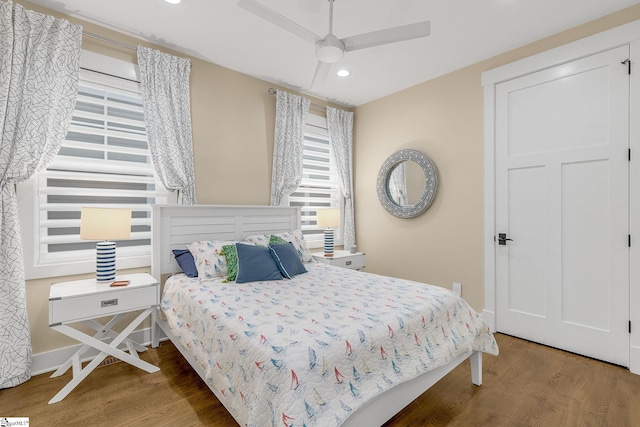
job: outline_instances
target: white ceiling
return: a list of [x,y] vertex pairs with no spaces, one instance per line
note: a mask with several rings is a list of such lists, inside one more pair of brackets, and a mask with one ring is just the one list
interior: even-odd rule
[[[143,39],[246,74],[346,106],[357,106],[537,40],[640,2],[633,0],[334,0],[334,34],[339,38],[426,20],[431,21],[431,36],[424,38],[350,52],[339,62],[333,65],[324,88],[317,92],[309,92],[316,64],[313,45],[237,7],[237,0],[184,0],[178,5],[171,5],[162,0],[29,0],[36,4]],[[263,4],[322,37],[328,32],[329,4],[327,0],[258,0]],[[352,71],[348,78],[340,78],[334,74],[340,67]]]

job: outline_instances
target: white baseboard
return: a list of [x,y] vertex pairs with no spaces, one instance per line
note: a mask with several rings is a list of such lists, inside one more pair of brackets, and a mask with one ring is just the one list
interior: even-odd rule
[[491,311],[483,310],[481,315],[483,319],[487,324],[493,333],[496,331],[495,314],[493,311]]
[[[32,364],[31,375],[37,375],[57,370],[59,366],[63,364],[82,347],[82,343],[74,346],[66,347],[32,355]],[[130,339],[145,346],[149,346],[151,342],[151,328],[147,328],[135,331],[130,335]],[[98,350],[92,348],[82,355],[82,362],[90,360],[99,354]],[[160,340],[166,339],[164,332],[159,331]],[[122,345],[122,349],[126,350],[126,346]]]
[[630,353],[629,368],[630,372],[636,374],[640,375],[640,347],[635,346],[631,345],[633,346],[630,346]]

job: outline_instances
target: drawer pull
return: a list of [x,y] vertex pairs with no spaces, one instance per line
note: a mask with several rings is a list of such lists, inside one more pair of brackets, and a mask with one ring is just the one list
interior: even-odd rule
[[352,261],[346,261],[346,265],[351,265],[352,263]]
[[118,299],[110,299],[112,300],[107,300],[101,301],[101,308],[117,306],[118,304]]

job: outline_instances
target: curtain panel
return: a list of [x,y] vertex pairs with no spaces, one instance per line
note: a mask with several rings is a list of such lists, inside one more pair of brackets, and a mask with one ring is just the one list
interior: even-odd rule
[[277,90],[276,95],[276,109],[272,179],[270,205],[275,206],[280,206],[284,204],[287,196],[293,193],[298,187],[302,178],[304,128],[310,105],[310,101],[303,97]]
[[335,162],[338,172],[339,181],[342,193],[345,200],[344,216],[343,220],[344,248],[347,249],[356,242],[354,218],[353,179],[353,152],[352,145],[353,123],[354,113],[328,107],[326,109],[329,138]]
[[28,179],[35,173],[45,168],[57,153],[68,130],[77,97],[82,28],[67,21],[24,9],[21,5],[0,1],[0,213],[1,217],[0,234],[0,388],[13,387],[29,379],[31,375],[31,339],[26,307],[25,275],[15,188],[15,184]]
[[139,46],[137,52],[143,101],[145,122],[147,129],[149,148],[156,175],[166,190],[179,192],[179,203],[186,205],[196,204],[195,173],[193,151],[189,80],[191,68],[190,60],[173,56],[150,48]]

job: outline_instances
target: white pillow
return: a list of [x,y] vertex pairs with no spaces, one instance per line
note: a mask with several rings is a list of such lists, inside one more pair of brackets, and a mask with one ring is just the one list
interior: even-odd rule
[[311,253],[306,244],[303,234],[301,230],[295,230],[287,232],[268,235],[266,234],[249,236],[245,238],[245,241],[253,243],[257,245],[268,247],[272,236],[275,236],[287,242],[291,242],[292,243],[302,262],[312,262],[313,258]]
[[234,241],[197,241],[192,243],[187,247],[194,257],[195,264],[198,271],[198,277],[202,279],[212,279],[226,276],[228,272],[227,262],[222,250],[223,246],[228,245],[235,245]]

